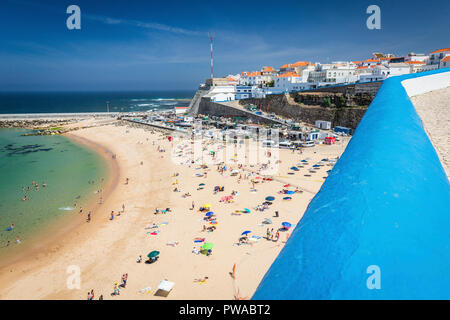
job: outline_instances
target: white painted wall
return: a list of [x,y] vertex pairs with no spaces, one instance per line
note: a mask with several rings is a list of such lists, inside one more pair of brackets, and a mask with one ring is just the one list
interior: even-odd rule
[[414,96],[423,94],[428,92],[445,88],[450,86],[450,71],[446,72],[420,77],[404,80],[403,79],[402,84],[406,91],[409,97],[413,97]]

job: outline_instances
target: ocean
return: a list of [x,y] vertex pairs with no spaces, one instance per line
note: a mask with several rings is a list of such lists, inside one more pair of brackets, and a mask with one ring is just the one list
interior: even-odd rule
[[[12,254],[25,243],[34,241],[39,238],[35,236],[48,227],[78,214],[80,205],[89,201],[104,184],[100,181],[107,173],[106,165],[101,156],[92,150],[78,144],[63,136],[22,136],[31,131],[24,129],[0,129],[0,256]],[[41,113],[102,112],[106,111],[106,102],[109,101],[109,111],[116,112],[158,110],[171,109],[176,106],[187,106],[195,91],[150,91],[143,92],[0,92],[0,114]],[[33,180],[39,185],[39,191],[32,184]],[[23,196],[27,196],[28,200],[22,201]],[[14,229],[8,229],[13,222]],[[20,245],[16,241],[17,237],[21,241]]]
[[188,106],[191,99],[194,95],[195,91],[150,91],[146,92],[142,91],[138,92],[0,92],[0,114],[33,113],[61,113],[84,112],[103,112],[107,111],[107,103],[109,100],[109,112],[130,112],[154,110],[172,109],[177,106]]
[[[34,236],[54,223],[78,215],[80,205],[92,199],[105,183],[102,179],[107,173],[104,159],[94,151],[79,145],[63,136],[21,136],[31,130],[21,129],[0,129],[0,256],[17,250],[25,243],[32,240]],[[39,191],[33,186],[33,180],[39,185]],[[25,195],[29,199],[25,201],[21,200]],[[16,243],[17,238],[21,240],[21,244]],[[9,230],[11,224],[15,227]],[[10,245],[6,246],[9,240]]]

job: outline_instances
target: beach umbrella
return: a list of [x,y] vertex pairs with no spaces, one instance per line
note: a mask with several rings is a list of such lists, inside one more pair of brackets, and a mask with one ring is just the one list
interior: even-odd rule
[[241,233],[243,234],[240,235],[246,235],[252,232],[248,230]]
[[306,162],[308,161],[306,160],[301,160],[301,162],[305,163]]
[[298,171],[300,170],[296,167],[291,167],[290,169],[294,171]]
[[250,213],[251,212],[250,209],[246,208],[245,207],[243,211],[246,213]]
[[195,238],[194,241],[194,243],[200,243],[205,241],[205,238]]
[[283,222],[282,225],[284,228],[290,228],[292,225],[288,222]]
[[211,243],[205,243],[202,247],[202,249],[206,250],[210,250],[215,246]]
[[272,224],[272,223],[271,219],[267,218],[265,218],[264,221],[268,224]]
[[289,184],[287,184],[282,187],[287,187],[285,188],[292,186]]
[[159,251],[154,251],[150,252],[147,256],[149,258],[153,258],[157,257],[160,253]]
[[320,165],[316,165],[318,164],[311,166],[316,168],[321,166]]
[[265,198],[265,200],[270,201],[276,200],[275,199],[275,197],[271,196],[269,196]]
[[290,200],[293,198],[289,197],[284,197],[283,200]]
[[286,194],[293,194],[296,192],[294,191],[288,190],[290,191],[286,191]]
[[211,206],[211,204],[204,204],[203,207],[206,208],[210,208]]
[[205,184],[204,183],[200,183],[199,186],[204,186]]
[[214,213],[215,212],[210,211],[206,213],[205,216],[208,217],[212,216]]

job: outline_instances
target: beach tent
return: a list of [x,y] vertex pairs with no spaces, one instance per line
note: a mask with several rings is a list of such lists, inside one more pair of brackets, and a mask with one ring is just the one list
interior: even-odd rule
[[160,281],[162,282],[158,285],[157,290],[155,294],[155,296],[160,296],[167,297],[170,292],[173,288],[175,283],[173,282],[171,282],[165,279],[166,280]]
[[292,225],[288,222],[282,222],[282,226],[287,229],[291,227]]
[[215,246],[211,243],[205,243],[202,247],[202,249],[206,250],[210,250]]
[[275,197],[271,196],[269,196],[265,198],[265,200],[270,201],[274,201],[275,199]]

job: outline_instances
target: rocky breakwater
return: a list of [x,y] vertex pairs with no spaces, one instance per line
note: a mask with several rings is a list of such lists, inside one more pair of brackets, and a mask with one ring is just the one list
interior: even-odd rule
[[27,120],[0,120],[0,128],[23,128],[33,130],[33,132],[24,134],[24,136],[35,135],[52,135],[61,134],[79,129],[78,127],[74,128],[66,128],[63,126],[74,122],[74,120],[61,120],[39,119],[31,119]]

